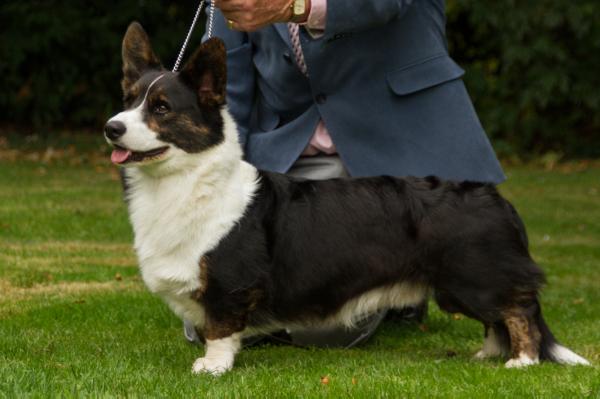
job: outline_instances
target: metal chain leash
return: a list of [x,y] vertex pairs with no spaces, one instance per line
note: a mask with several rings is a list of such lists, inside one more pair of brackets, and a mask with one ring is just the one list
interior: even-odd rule
[[[189,41],[194,29],[201,11],[205,3],[205,0],[201,0],[197,9],[191,25],[177,58],[173,68],[171,72],[177,72]],[[207,37],[211,38],[213,33],[214,9],[214,2],[211,1],[210,8],[208,14],[208,22]]]
[[212,0],[211,3],[209,12],[209,16],[207,33],[207,37],[210,38],[212,37],[213,33],[213,29],[214,23],[213,25],[214,20],[214,16],[215,8],[214,3]]

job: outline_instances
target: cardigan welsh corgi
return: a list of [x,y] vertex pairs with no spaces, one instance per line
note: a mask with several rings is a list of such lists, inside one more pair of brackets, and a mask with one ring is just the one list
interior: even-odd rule
[[310,181],[259,170],[244,161],[235,124],[226,107],[226,51],[222,41],[212,38],[201,44],[179,74],[165,70],[151,47],[147,34],[138,23],[130,24],[122,44],[124,110],[106,123],[104,134],[113,148],[111,161],[121,167],[141,274],[150,291],[162,297],[177,315],[193,322],[206,343],[205,355],[194,362],[193,373],[220,374],[232,368],[243,337],[288,328],[341,325],[352,326],[362,318],[382,308],[416,305],[432,294],[441,309],[480,320],[486,329],[483,347],[474,357],[508,356],[506,367],[523,367],[547,360],[569,364],[589,364],[586,360],[558,343],[542,318],[538,294],[545,277],[529,254],[526,231],[514,208],[488,183],[442,181],[435,177],[417,178],[388,176]]

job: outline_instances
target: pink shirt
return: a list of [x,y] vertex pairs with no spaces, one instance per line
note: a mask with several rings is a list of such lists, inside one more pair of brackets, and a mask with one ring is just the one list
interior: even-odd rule
[[[302,153],[302,156],[312,156],[320,153],[331,154],[335,154],[337,151],[335,146],[322,118],[318,124],[312,137],[308,145]],[[326,23],[327,0],[311,0],[311,7],[305,27],[313,37],[318,37],[322,35],[325,29]]]
[[311,9],[309,13],[306,25],[311,31],[321,31],[320,35],[325,29],[326,24],[327,0],[311,0]]

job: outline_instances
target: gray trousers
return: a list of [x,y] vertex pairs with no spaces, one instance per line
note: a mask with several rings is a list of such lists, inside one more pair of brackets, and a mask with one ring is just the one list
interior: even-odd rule
[[322,180],[331,178],[350,177],[350,176],[338,155],[316,155],[318,156],[302,157],[295,162],[287,173],[290,176],[316,180]]

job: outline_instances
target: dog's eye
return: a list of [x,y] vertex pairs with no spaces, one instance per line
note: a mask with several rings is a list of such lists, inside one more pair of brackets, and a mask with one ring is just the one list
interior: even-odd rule
[[154,114],[158,114],[161,115],[166,114],[170,110],[167,104],[163,103],[158,103],[153,106],[152,111]]

